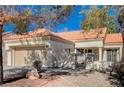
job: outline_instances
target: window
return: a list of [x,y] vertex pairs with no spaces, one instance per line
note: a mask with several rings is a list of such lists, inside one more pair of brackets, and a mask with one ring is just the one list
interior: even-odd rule
[[92,49],[88,49],[88,53],[92,53]]
[[117,49],[108,49],[107,52],[107,61],[112,62],[116,62],[117,60]]
[[78,53],[82,55],[84,54],[84,53],[83,49],[77,49],[77,53]]

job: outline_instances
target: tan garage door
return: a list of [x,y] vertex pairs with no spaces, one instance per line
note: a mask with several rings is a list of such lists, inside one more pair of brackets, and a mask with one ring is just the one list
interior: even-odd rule
[[31,63],[37,60],[38,60],[38,61],[42,59],[42,54],[41,56],[42,52],[42,49],[33,47],[34,48],[29,47],[31,48],[16,48],[14,52],[14,62],[15,66],[22,66],[31,65]]

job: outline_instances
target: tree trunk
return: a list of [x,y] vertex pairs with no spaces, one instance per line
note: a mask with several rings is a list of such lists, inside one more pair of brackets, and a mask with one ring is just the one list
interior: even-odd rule
[[3,25],[0,24],[0,84],[3,84],[3,62],[2,49],[2,35],[3,29]]
[[121,58],[123,63],[124,59],[124,27],[122,27],[122,31],[123,29],[122,33],[123,45],[122,54],[122,58]]

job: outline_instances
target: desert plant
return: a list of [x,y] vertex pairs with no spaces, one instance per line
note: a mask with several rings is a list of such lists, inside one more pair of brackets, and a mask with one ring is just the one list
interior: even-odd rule
[[117,63],[114,68],[114,71],[121,80],[124,76],[124,62],[120,62],[122,63]]
[[38,72],[41,71],[42,63],[41,61],[35,61],[34,63],[33,61],[33,66],[36,70],[37,69]]
[[114,79],[114,83],[119,86],[124,86],[124,62],[117,62],[119,63],[115,63],[111,68],[110,75],[111,79]]

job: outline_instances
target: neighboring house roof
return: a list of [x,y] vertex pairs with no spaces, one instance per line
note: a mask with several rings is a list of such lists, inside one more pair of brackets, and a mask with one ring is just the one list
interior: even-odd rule
[[111,34],[107,34],[105,39],[105,43],[123,43],[123,38],[121,33],[113,33]]
[[23,35],[17,34],[12,35],[5,38],[4,37],[4,41],[8,41],[6,42],[11,41],[20,40],[31,39],[35,37],[37,37],[48,36],[48,40],[49,39],[60,41],[66,43],[74,43],[70,41],[60,37],[52,32],[48,30],[44,29],[38,29],[36,30],[35,31],[24,34]]
[[98,29],[93,29],[86,31],[82,30],[78,31],[64,32],[61,32],[57,33],[57,35],[65,39],[72,41],[79,41],[93,39],[103,39],[107,30],[106,28],[96,28]]

